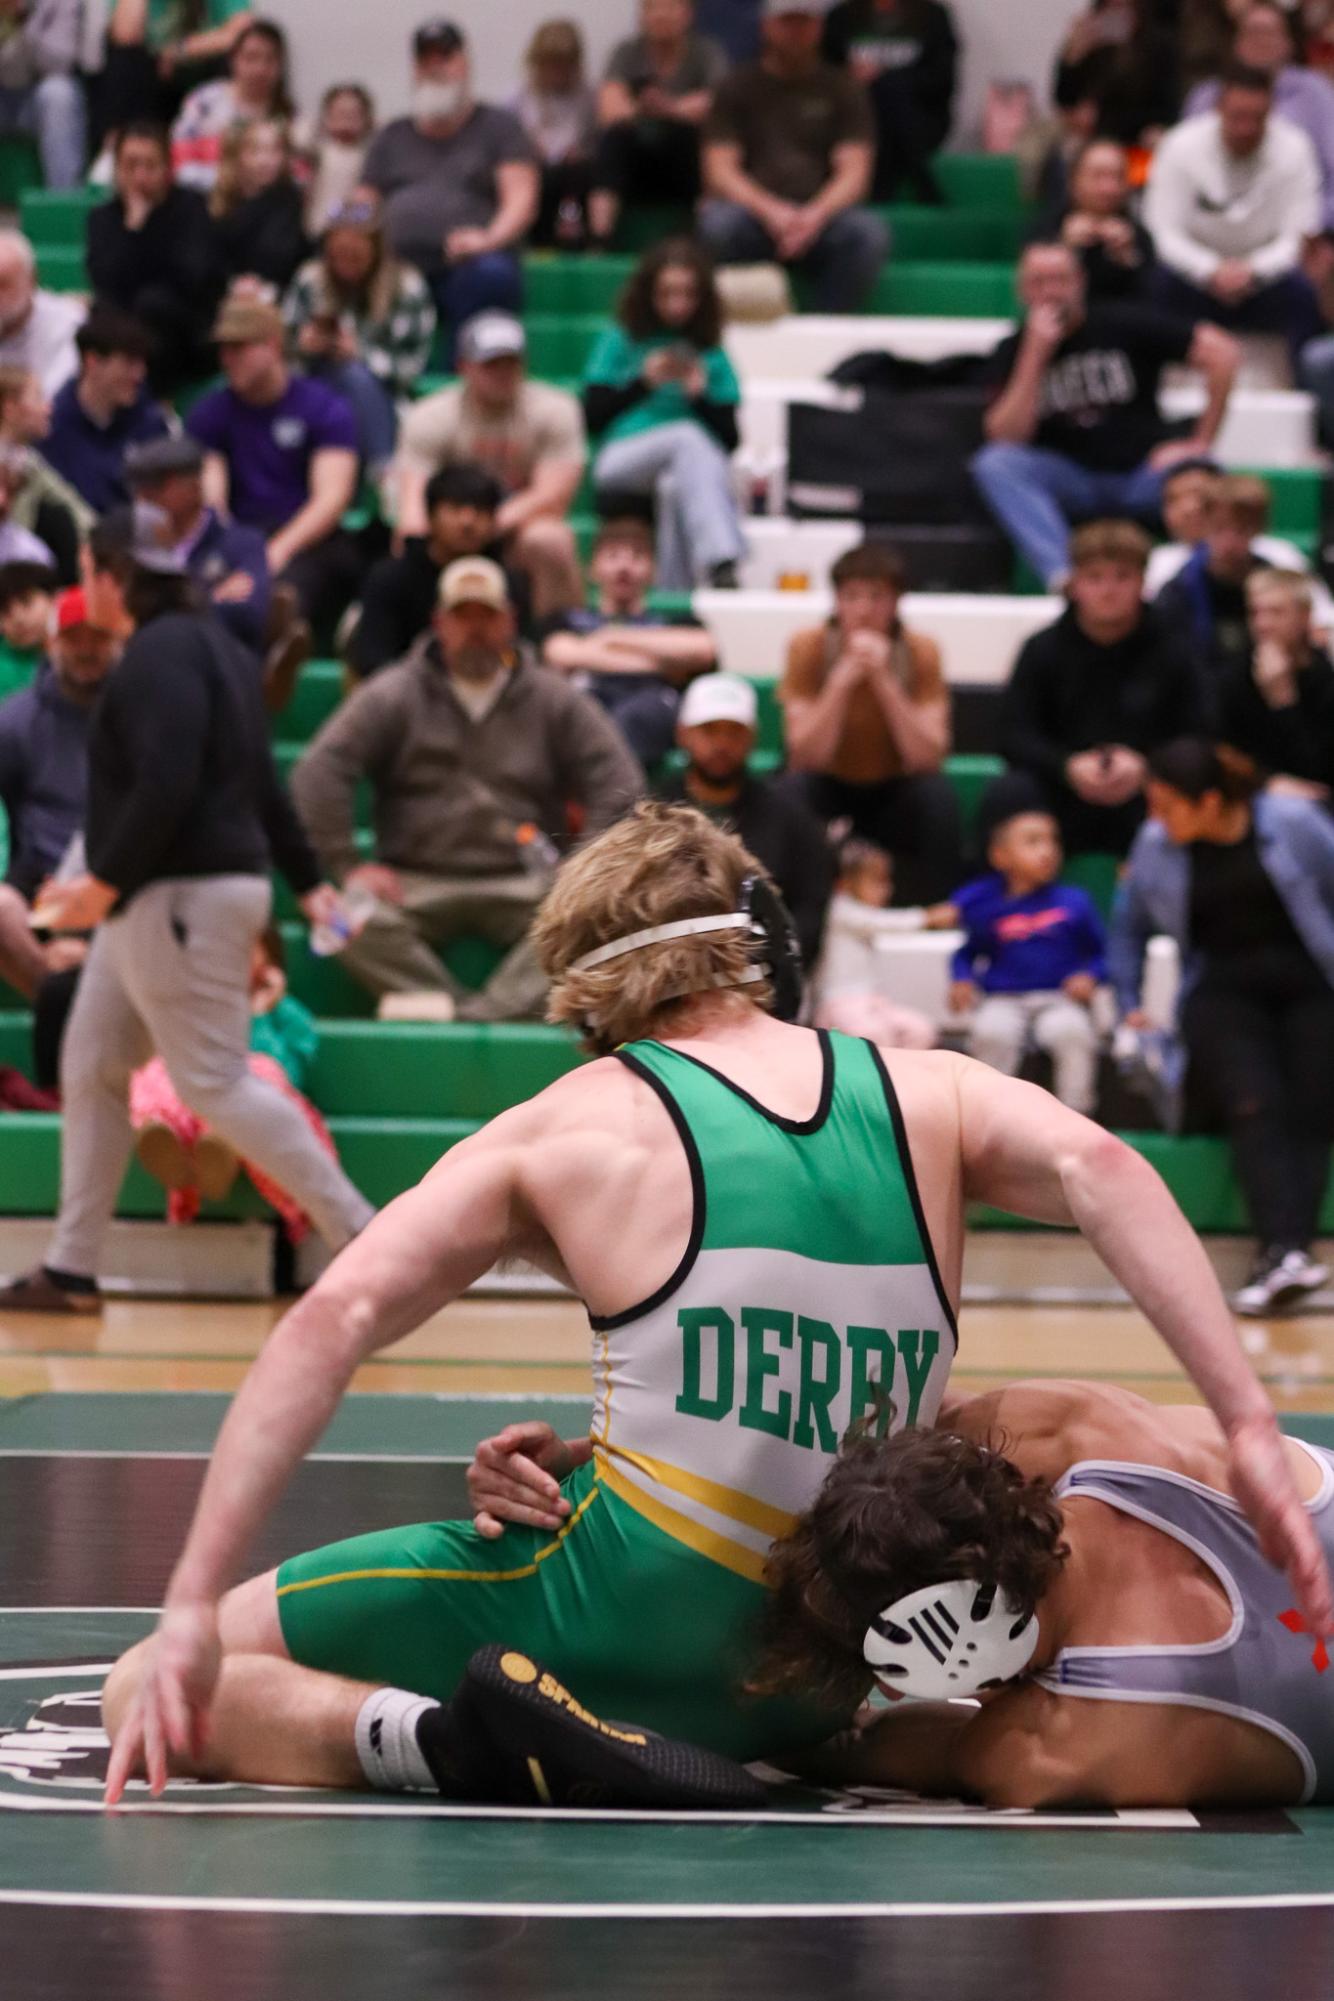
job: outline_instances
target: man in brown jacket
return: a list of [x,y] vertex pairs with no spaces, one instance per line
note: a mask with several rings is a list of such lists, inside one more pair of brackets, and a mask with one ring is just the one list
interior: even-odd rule
[[[333,878],[376,899],[369,919],[340,955],[344,966],[375,993],[435,996],[432,1011],[478,1022],[540,1015],[546,987],[528,943],[528,931],[568,832],[568,806],[582,807],[584,833],[596,834],[616,820],[645,789],[643,773],[601,707],[517,647],[505,576],[499,565],[480,557],[458,560],[444,572],[433,630],[403,659],[360,687],[325,724],[292,774],[293,794],[314,846]],[[484,989],[470,994],[444,967],[434,949],[466,932],[509,949]],[[362,862],[356,846],[354,804],[357,784],[366,778],[374,790],[375,860]]]
[[869,542],[844,554],[831,569],[836,608],[828,624],[793,635],[779,695],[784,710],[786,750],[794,787],[825,823],[845,822],[853,832],[884,847],[895,860],[895,902],[909,904],[941,901],[957,886],[961,872],[961,829],[955,793],[942,768],[951,744],[950,700],[936,644],[903,628],[897,612],[906,581],[902,563],[892,550]]

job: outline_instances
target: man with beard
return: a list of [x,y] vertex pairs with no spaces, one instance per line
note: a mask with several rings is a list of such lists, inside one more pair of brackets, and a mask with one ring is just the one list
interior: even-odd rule
[[[403,660],[364,683],[333,715],[306,751],[292,778],[296,802],[312,841],[331,875],[374,899],[369,919],[340,955],[348,971],[378,996],[395,996],[393,1015],[497,1021],[540,1016],[547,986],[528,943],[528,931],[569,828],[568,808],[577,803],[590,835],[612,824],[643,789],[642,773],[611,721],[593,700],[537,666],[516,636],[504,571],[484,556],[457,561],[444,572],[434,627]],[[439,960],[436,950],[462,935],[482,936],[506,953],[483,989],[470,993]],[[363,862],[356,845],[355,792],[363,776],[375,786],[376,858]]]
[[734,833],[764,865],[780,889],[794,921],[805,966],[809,972],[817,959],[833,882],[833,856],[822,825],[788,790],[750,771],[748,762],[757,740],[757,699],[753,685],[740,677],[715,672],[693,681],[683,697],[677,723],[677,742],[688,761],[684,771],[673,775],[659,791],[664,799],[692,805]]

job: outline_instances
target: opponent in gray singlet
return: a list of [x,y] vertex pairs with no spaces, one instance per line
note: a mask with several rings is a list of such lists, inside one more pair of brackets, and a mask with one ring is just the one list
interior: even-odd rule
[[[1284,1741],[1298,1758],[1305,1778],[1301,1804],[1334,1802],[1334,1678],[1325,1649],[1306,1632],[1284,1575],[1267,1562],[1239,1506],[1228,1497],[1187,1477],[1139,1464],[1089,1460],[1072,1467],[1055,1488],[1056,1497],[1089,1496],[1152,1525],[1193,1551],[1217,1578],[1229,1600],[1233,1614],[1230,1630],[1217,1641],[1193,1646],[1076,1647],[1064,1649],[1036,1681],[1053,1694],[1099,1699],[1187,1705],[1246,1720]],[[1334,1453],[1304,1446],[1323,1472],[1320,1490],[1307,1504],[1326,1554],[1334,1561]]]

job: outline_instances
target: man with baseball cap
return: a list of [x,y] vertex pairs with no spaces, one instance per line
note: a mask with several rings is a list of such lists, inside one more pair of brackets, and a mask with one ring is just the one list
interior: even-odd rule
[[499,480],[505,493],[495,522],[508,561],[531,577],[534,615],[541,620],[581,602],[582,583],[575,540],[567,516],[579,487],[587,460],[586,432],[579,400],[566,391],[527,378],[524,333],[521,323],[510,314],[489,310],[470,320],[460,331],[458,350],[459,383],[419,400],[404,421],[394,469],[399,527],[406,536],[426,533],[425,490],[432,475],[446,465],[465,461],[483,466]]
[[0,975],[27,999],[33,1000],[50,973],[67,968],[78,955],[67,941],[44,943],[32,931],[30,909],[44,880],[54,872],[83,828],[88,780],[88,737],[92,706],[121,649],[122,635],[96,620],[82,589],[70,589],[59,595],[45,661],[32,683],[0,703],[0,805],[8,822],[10,851],[6,881],[0,887]]
[[812,969],[817,959],[834,877],[832,854],[822,824],[794,797],[771,779],[748,769],[758,736],[758,702],[754,684],[740,676],[719,672],[702,675],[686,688],[677,720],[676,742],[688,761],[684,770],[673,774],[658,788],[658,796],[671,802],[691,805],[739,836],[746,848],[762,862],[778,886],[794,920],[806,968]]
[[220,618],[241,642],[257,652],[264,645],[271,591],[265,540],[259,529],[225,518],[204,500],[205,449],[196,437],[180,433],[129,447],[124,456],[124,476],[132,495],[157,507],[166,518],[169,545],[178,552],[189,575],[205,590]]
[[885,224],[866,206],[874,167],[875,135],[871,102],[861,82],[820,59],[826,0],[764,0],[760,61],[735,69],[719,86],[703,135],[702,167],[705,196],[699,215],[699,232],[720,265],[777,260],[810,276],[815,310],[832,313],[860,310],[875,284],[889,247]]
[[192,409],[186,428],[206,451],[204,492],[225,517],[263,534],[270,576],[293,587],[305,618],[319,631],[329,634],[359,585],[361,565],[355,542],[340,525],[356,494],[358,477],[357,429],[351,407],[323,382],[291,371],[285,358],[283,321],[277,307],[259,298],[234,295],[224,301],[214,328],[225,384],[204,396]]
[[421,24],[413,38],[414,78],[410,116],[388,122],[372,142],[362,177],[383,199],[385,231],[396,254],[419,268],[431,283],[451,353],[456,329],[488,306],[518,311],[523,293],[517,248],[537,216],[540,182],[533,151],[515,114],[472,98],[470,55],[460,28],[438,16]]
[[[378,672],[341,705],[308,748],[291,781],[299,810],[324,865],[334,878],[373,894],[374,914],[341,955],[343,965],[382,1000],[382,1012],[494,1022],[541,1015],[546,987],[527,938],[559,851],[568,844],[569,806],[578,804],[589,835],[611,825],[643,789],[643,775],[611,721],[595,702],[537,664],[516,637],[504,571],[486,556],[456,560],[443,573],[434,625],[405,659]],[[463,936],[481,937],[505,954],[483,989],[468,990],[436,954]],[[357,850],[354,802],[362,778],[374,786],[375,860],[366,864]]]

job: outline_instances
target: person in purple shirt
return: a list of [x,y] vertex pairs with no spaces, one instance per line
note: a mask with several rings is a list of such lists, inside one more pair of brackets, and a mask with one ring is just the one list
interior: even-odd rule
[[[1316,151],[1322,188],[1322,223],[1326,230],[1334,229],[1334,85],[1326,77],[1296,64],[1291,14],[1273,0],[1256,0],[1238,20],[1233,51],[1234,61],[1268,75],[1273,83],[1273,111],[1308,134]],[[1181,116],[1185,120],[1215,109],[1222,88],[1220,79],[1211,79],[1197,85],[1188,96]]]
[[959,889],[952,900],[956,920],[966,937],[953,959],[952,1011],[970,1017],[970,1050],[974,1056],[1009,1075],[1017,1074],[1026,1053],[1035,1048],[1052,1056],[1054,1094],[1070,1108],[1090,1116],[1095,1107],[1099,1037],[1090,1009],[1098,986],[1106,978],[1106,939],[1101,919],[1086,892],[1058,881],[1064,858],[1056,819],[1045,812],[1015,813],[994,828],[987,851],[992,873]]
[[356,495],[358,476],[357,430],[352,408],[330,386],[290,371],[283,352],[283,323],[277,307],[257,298],[235,295],[224,302],[214,330],[226,383],[196,403],[186,426],[206,451],[205,494],[212,507],[241,524],[259,529],[266,539],[269,571],[274,581],[294,588],[306,618],[326,640],[357,590],[362,566],[356,542],[341,524]]
[[51,405],[50,427],[41,449],[47,462],[100,515],[127,502],[129,496],[123,473],[123,456],[128,446],[168,434],[169,424],[161,406],[152,396],[145,380],[153,343],[149,329],[139,319],[113,306],[95,302],[76,336],[80,370],[58,390]]

